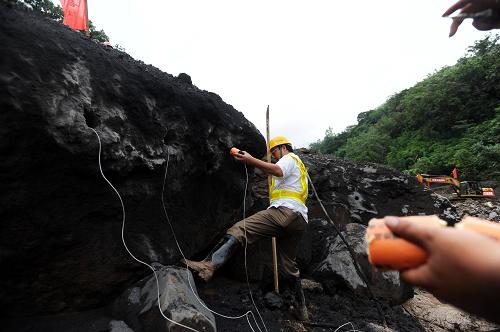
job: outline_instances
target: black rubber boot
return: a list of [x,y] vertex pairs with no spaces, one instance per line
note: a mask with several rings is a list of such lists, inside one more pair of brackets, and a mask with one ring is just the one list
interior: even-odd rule
[[190,268],[198,274],[198,276],[206,282],[211,279],[215,271],[226,263],[238,248],[240,245],[239,241],[234,237],[230,235],[226,234],[222,240],[214,247],[210,253],[203,261],[198,261],[184,260],[184,262]]
[[293,313],[297,319],[301,321],[305,321],[309,320],[308,312],[307,310],[305,298],[300,278],[296,278],[294,282],[294,288],[295,298],[297,303],[297,307],[295,309]]

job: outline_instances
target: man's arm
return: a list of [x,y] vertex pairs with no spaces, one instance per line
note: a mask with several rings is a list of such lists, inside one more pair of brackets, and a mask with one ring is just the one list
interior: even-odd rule
[[238,154],[234,155],[234,158],[247,164],[254,166],[271,175],[278,177],[283,177],[283,173],[282,169],[278,165],[266,162],[253,157],[247,152],[242,150],[243,154]]

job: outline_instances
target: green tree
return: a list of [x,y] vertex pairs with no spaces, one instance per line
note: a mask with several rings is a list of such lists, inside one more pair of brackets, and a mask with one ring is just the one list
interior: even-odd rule
[[62,22],[64,17],[62,7],[58,5],[56,7],[52,1],[48,0],[23,0],[23,2],[27,4],[37,11],[57,21]]
[[[62,22],[64,18],[64,14],[61,6],[55,5],[52,1],[48,0],[23,0],[23,2],[32,7],[34,10],[39,12],[46,16],[59,22]],[[89,19],[89,28],[90,38],[98,42],[105,42],[109,41],[109,38],[103,30],[98,30]],[[80,31],[84,34],[86,32]]]
[[99,30],[93,25],[92,21],[89,20],[89,26],[90,38],[93,40],[100,42],[109,42],[109,38],[103,30]]
[[434,72],[413,86],[389,97],[386,102],[376,108],[359,114],[357,124],[338,134],[327,131],[324,138],[313,144],[315,150],[358,161],[370,161],[386,164],[410,174],[414,172],[441,174],[450,174],[455,164],[459,169],[460,178],[466,180],[500,180],[500,92],[500,35],[488,35],[467,49],[467,53],[452,66],[448,66]]
[[384,163],[388,150],[390,138],[387,134],[378,132],[376,129],[371,129],[365,133],[355,137],[349,138],[345,146],[345,156],[349,159],[362,162]]

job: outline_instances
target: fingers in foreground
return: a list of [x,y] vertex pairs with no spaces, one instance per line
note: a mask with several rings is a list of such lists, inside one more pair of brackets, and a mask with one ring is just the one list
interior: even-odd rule
[[400,237],[409,241],[421,247],[425,250],[428,248],[429,244],[433,237],[433,231],[436,228],[422,225],[422,220],[433,220],[437,217],[433,216],[428,216],[424,217],[420,216],[410,217],[404,217],[404,219],[396,217],[389,216],[384,218],[384,221],[388,228]]
[[457,31],[459,27],[462,23],[464,19],[462,18],[454,18],[450,26],[449,38],[456,34]]
[[402,279],[407,282],[411,284],[429,289],[433,289],[433,284],[434,276],[428,264],[424,264],[412,269],[405,270],[400,273]]
[[446,10],[442,15],[444,17],[448,16],[452,13],[461,8],[462,8],[468,4],[471,3],[471,0],[460,0]]

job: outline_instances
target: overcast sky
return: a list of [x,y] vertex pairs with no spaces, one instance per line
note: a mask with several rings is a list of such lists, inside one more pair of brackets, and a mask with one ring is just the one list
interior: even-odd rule
[[324,137],[325,130],[331,127],[335,134],[356,123],[357,114],[376,108],[392,95],[413,85],[435,71],[447,65],[453,65],[473,42],[485,36],[484,32],[475,31],[468,19],[453,38],[448,38],[450,19],[440,16],[455,0],[372,0],[342,1],[326,0],[292,1],[185,0],[179,1],[155,0],[88,0],[90,20],[110,37],[112,44],[119,44],[133,57],[173,75],[187,73],[198,88],[216,93],[226,102],[242,113],[265,135],[265,109],[270,104],[271,121],[271,135],[285,135],[298,147],[304,147]]

